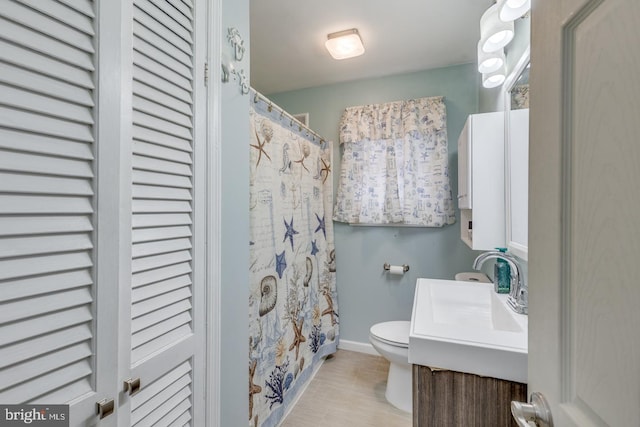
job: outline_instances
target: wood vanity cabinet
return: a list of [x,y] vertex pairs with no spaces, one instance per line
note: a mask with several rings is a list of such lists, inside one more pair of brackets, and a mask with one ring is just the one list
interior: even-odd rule
[[428,367],[413,364],[413,427],[519,427],[511,415],[510,403],[513,400],[527,402],[527,385],[522,383],[445,370],[433,370]]

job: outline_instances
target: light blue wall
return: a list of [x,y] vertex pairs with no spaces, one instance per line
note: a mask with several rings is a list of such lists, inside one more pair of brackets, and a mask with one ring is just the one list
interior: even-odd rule
[[[220,382],[220,426],[242,426],[248,424],[248,335],[249,207],[249,144],[248,95],[241,95],[237,82],[222,84],[221,97],[221,165],[222,231],[221,240],[222,256],[220,317],[221,321]],[[235,66],[249,72],[249,0],[223,0],[221,37],[223,51],[231,56],[230,46],[227,42],[227,28],[235,26],[243,37],[247,49],[243,61]]]
[[[452,278],[457,271],[470,271],[475,254],[459,239],[459,223],[440,229],[384,227],[354,227],[335,222],[335,232],[341,339],[359,342],[368,342],[368,332],[371,325],[381,321],[410,319],[416,279],[420,277],[441,278]],[[477,112],[479,77],[474,64],[456,66],[381,78],[363,80],[269,95],[272,101],[291,113],[310,113],[310,127],[329,140],[338,141],[338,124],[344,107],[430,96],[444,95],[448,117],[449,159],[454,198],[457,194],[457,139],[468,115]],[[384,262],[410,265],[410,271],[403,276],[390,276],[382,271]],[[334,186],[337,182],[340,162],[340,150],[334,145]]]

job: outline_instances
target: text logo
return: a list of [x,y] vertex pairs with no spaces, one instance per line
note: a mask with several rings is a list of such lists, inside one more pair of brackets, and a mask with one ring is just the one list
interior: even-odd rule
[[32,426],[37,427],[69,427],[69,405],[32,405],[28,404],[18,405],[0,405],[0,427]]

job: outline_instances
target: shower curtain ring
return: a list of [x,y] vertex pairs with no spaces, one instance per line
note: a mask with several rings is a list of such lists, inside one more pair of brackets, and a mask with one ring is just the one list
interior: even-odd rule
[[268,111],[271,112],[272,112],[272,103],[270,100],[268,107]]
[[284,110],[281,110],[280,118],[281,120],[284,116]]
[[256,92],[254,96],[254,103],[256,103],[257,104],[259,99],[258,97],[258,93]]

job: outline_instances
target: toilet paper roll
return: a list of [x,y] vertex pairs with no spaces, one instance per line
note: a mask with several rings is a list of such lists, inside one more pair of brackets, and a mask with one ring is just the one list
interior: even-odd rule
[[403,266],[395,265],[391,265],[389,269],[389,274],[396,275],[403,275],[405,271]]

